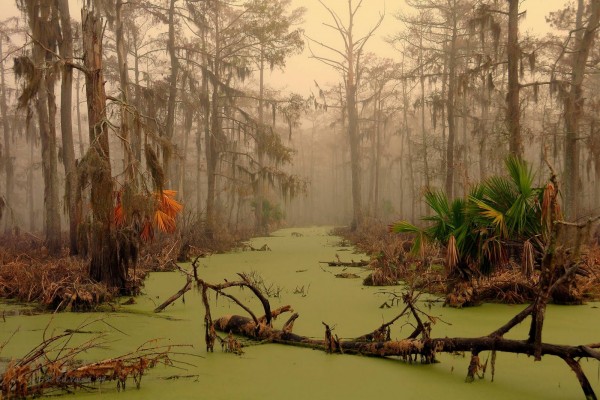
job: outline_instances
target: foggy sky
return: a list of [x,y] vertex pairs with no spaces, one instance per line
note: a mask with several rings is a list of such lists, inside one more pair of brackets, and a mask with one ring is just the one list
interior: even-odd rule
[[[307,45],[303,54],[294,56],[287,60],[285,71],[276,70],[266,76],[265,80],[267,85],[273,88],[296,92],[307,96],[314,87],[314,80],[318,81],[321,86],[340,81],[335,70],[311,58]],[[378,20],[380,12],[385,12],[386,16],[380,28],[367,46],[367,51],[372,52],[379,56],[399,59],[400,55],[385,42],[385,37],[400,31],[404,27],[394,18],[394,14],[407,8],[403,0],[363,0],[363,5],[357,15],[356,33],[364,33]],[[338,33],[324,26],[322,22],[331,22],[331,17],[318,0],[293,0],[293,7],[303,7],[307,9],[302,26],[308,36],[316,38],[334,46],[338,46],[342,43]],[[536,35],[542,35],[549,32],[549,27],[544,18],[550,11],[559,10],[568,0],[523,0],[520,7],[521,11],[527,11],[526,17],[522,21],[520,28],[522,33],[529,32]],[[14,0],[0,0],[0,19],[19,15]],[[347,2],[342,0],[323,0],[326,4],[340,15],[343,20],[347,12]],[[71,7],[71,14],[73,18],[78,18],[82,0],[69,0]],[[313,45],[314,53],[323,55],[322,49],[317,46]]]

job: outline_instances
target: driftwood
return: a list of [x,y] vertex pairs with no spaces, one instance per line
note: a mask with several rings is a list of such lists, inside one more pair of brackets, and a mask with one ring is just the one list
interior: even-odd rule
[[[437,353],[471,352],[471,360],[468,367],[466,381],[471,382],[480,369],[479,354],[484,351],[491,351],[494,359],[497,352],[502,352],[535,356],[554,356],[562,358],[575,374],[587,400],[597,399],[592,387],[578,361],[583,358],[593,358],[600,361],[600,343],[575,346],[551,344],[528,339],[520,340],[507,339],[503,336],[526,318],[531,315],[535,308],[535,303],[527,307],[500,328],[485,336],[470,338],[454,337],[434,338],[430,337],[431,328],[436,318],[428,315],[417,309],[412,294],[404,294],[406,307],[398,316],[371,332],[352,340],[342,340],[333,335],[328,325],[324,323],[325,329],[324,339],[315,339],[293,333],[293,323],[299,316],[295,312],[280,330],[266,322],[266,317],[254,318],[237,315],[224,316],[214,321],[210,330],[215,335],[215,329],[222,332],[243,336],[258,341],[305,347],[322,350],[329,353],[337,353],[378,357],[398,357],[408,362],[435,363]],[[409,312],[415,320],[416,329],[403,340],[390,340],[390,326]],[[292,312],[291,307],[287,306],[279,310]],[[423,320],[420,316],[426,316],[427,320]]]
[[270,247],[266,244],[259,248],[256,248],[252,246],[249,244],[244,244],[244,246],[242,248],[243,251],[271,251]]
[[338,260],[339,261],[321,261],[318,263],[325,264],[326,264],[331,267],[365,267],[369,265],[369,261],[365,260],[347,262],[343,262]]
[[187,278],[186,284],[176,293],[160,305],[154,309],[154,313],[158,313],[164,310],[164,309],[175,301],[182,296],[188,291],[192,288],[192,277],[188,275]]
[[6,399],[36,397],[58,391],[66,393],[70,393],[78,389],[89,389],[96,383],[107,381],[116,381],[118,390],[125,390],[127,380],[132,378],[137,388],[140,387],[142,377],[148,370],[158,364],[173,365],[173,361],[170,357],[178,346],[174,345],[158,346],[155,340],[148,341],[130,353],[97,362],[82,364],[80,360],[82,354],[91,349],[97,348],[106,344],[103,335],[98,335],[89,340],[75,346],[69,345],[74,335],[79,332],[86,333],[83,329],[96,321],[92,321],[53,337],[46,338],[20,359],[11,361],[0,375],[0,398]]

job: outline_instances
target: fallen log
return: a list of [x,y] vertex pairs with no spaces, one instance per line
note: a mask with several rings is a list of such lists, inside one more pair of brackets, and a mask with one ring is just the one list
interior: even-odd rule
[[[472,381],[479,365],[479,354],[484,351],[524,354],[535,357],[538,353],[542,356],[555,356],[563,359],[576,375],[587,400],[596,400],[597,398],[590,383],[577,360],[584,358],[593,358],[600,361],[600,351],[595,350],[596,344],[574,346],[545,343],[537,344],[528,340],[517,340],[504,338],[495,332],[487,336],[471,338],[428,338],[428,331],[415,330],[422,336],[418,339],[414,333],[408,338],[400,340],[389,340],[389,334],[385,336],[386,324],[373,332],[378,334],[369,334],[353,340],[341,340],[332,337],[330,328],[325,323],[326,329],[325,339],[315,339],[293,333],[290,329],[275,329],[261,321],[258,326],[252,318],[238,315],[228,315],[214,321],[215,329],[230,334],[234,334],[258,341],[311,348],[331,353],[335,353],[376,357],[398,357],[407,362],[420,362],[426,364],[437,362],[436,355],[442,353],[472,352],[471,361],[467,373],[466,381]],[[294,314],[294,321],[299,314]]]
[[189,275],[187,275],[187,279],[186,283],[182,289],[181,289],[160,305],[154,309],[154,313],[158,313],[164,310],[164,309],[175,301],[182,296],[188,291],[191,289],[192,285],[192,277]]
[[331,267],[365,267],[369,265],[369,261],[365,260],[362,260],[358,261],[345,262],[337,261],[321,261],[318,263],[325,264],[326,264]]
[[[496,351],[533,356],[535,350],[534,345],[526,340],[520,340],[506,339],[501,337],[484,336],[473,338],[433,338],[372,341],[351,340],[339,341],[339,353],[381,357],[397,357],[420,356],[423,363],[430,363],[435,362],[435,354],[442,353]],[[256,326],[252,319],[244,316],[230,315],[219,318],[215,322],[215,328],[220,331],[242,336],[259,341],[269,341],[275,343],[303,346],[326,351],[328,347],[325,339],[314,339],[266,326],[261,326],[256,335]],[[588,346],[573,346],[542,343],[542,355],[556,356],[564,359],[593,358],[600,361],[600,352]]]
[[[296,334],[291,331],[299,314],[294,313],[281,329],[274,329],[272,322],[277,316],[285,312],[293,312],[290,306],[285,306],[273,311],[269,307],[268,302],[241,273],[242,281],[212,285],[198,278],[197,283],[202,287],[204,304],[206,309],[205,323],[207,348],[210,352],[217,337],[216,331],[224,332],[231,338],[232,334],[259,341],[312,348],[331,353],[351,354],[378,357],[398,357],[407,362],[434,363],[438,353],[471,352],[471,361],[467,370],[466,382],[470,382],[486,368],[480,363],[479,353],[486,351],[492,351],[492,370],[493,372],[496,352],[532,355],[536,361],[544,356],[554,356],[563,359],[576,376],[587,400],[597,400],[595,393],[578,360],[584,358],[593,358],[600,361],[600,352],[597,350],[599,343],[577,346],[552,344],[536,341],[529,336],[526,340],[505,339],[504,335],[528,317],[532,317],[532,326],[535,322],[535,303],[527,307],[501,327],[485,336],[470,338],[434,338],[430,336],[432,325],[440,319],[427,314],[416,307],[418,296],[411,292],[406,293],[401,297],[406,306],[399,315],[368,334],[349,340],[340,340],[325,322],[325,334],[323,339],[316,339]],[[224,295],[223,290],[234,286],[250,288],[263,304],[265,316],[259,318],[250,310],[244,306],[250,317],[235,315],[224,316],[215,320],[210,316],[210,306],[205,292],[210,289]],[[406,339],[390,340],[390,326],[407,314],[413,319],[414,330]],[[243,304],[232,295],[226,295],[239,305]]]

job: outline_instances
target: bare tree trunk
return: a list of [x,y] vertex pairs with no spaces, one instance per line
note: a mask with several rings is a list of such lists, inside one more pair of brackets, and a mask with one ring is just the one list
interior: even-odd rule
[[[77,232],[81,217],[81,206],[77,201],[77,177],[73,136],[72,123],[72,92],[73,70],[69,63],[65,63],[62,72],[61,95],[61,125],[63,156],[63,162],[65,171],[66,185],[66,200],[69,218],[69,244],[71,256],[78,254],[77,241]],[[62,57],[66,60],[73,60],[73,40],[69,7],[68,0],[57,0],[60,14],[62,38],[60,45],[60,52]]]
[[421,132],[423,147],[424,155],[423,153],[424,170],[425,184],[426,188],[430,188],[429,169],[427,149],[427,140],[425,124],[425,78],[424,73],[423,38],[424,32],[421,32],[419,39],[420,39],[419,56],[419,61],[421,73],[420,81],[421,95]]
[[179,178],[178,183],[178,190],[182,199],[184,203],[188,203],[188,192],[186,189],[185,180],[187,165],[186,167],[187,159],[187,151],[189,142],[189,138],[191,134],[193,124],[194,116],[194,111],[191,106],[187,106],[187,111],[184,117],[184,140],[181,159],[180,166],[178,174]]
[[[570,89],[564,98],[564,116],[566,135],[564,176],[565,190],[565,212],[568,218],[574,219],[579,216],[579,187],[580,182],[578,140],[580,119],[583,112],[584,99],[583,94],[583,85],[587,60],[594,41],[600,20],[600,0],[591,0],[590,14],[586,27],[576,27],[584,30],[583,35],[577,37],[575,50],[572,59]],[[583,8],[583,2],[579,1],[579,6]]]
[[200,111],[197,114],[197,122],[196,145],[197,156],[196,160],[196,211],[199,218],[202,208],[201,174],[202,160],[202,135],[204,124],[204,120],[208,118],[208,117],[205,113],[204,117]]
[[207,142],[205,148],[207,163],[207,189],[205,234],[210,238],[213,237],[216,225],[215,217],[216,183],[216,177],[219,154],[219,140],[222,134],[221,129],[220,102],[219,97],[220,65],[220,56],[221,58],[220,40],[219,1],[214,4],[215,10],[215,56],[213,62],[213,71],[214,77],[212,99],[210,106],[211,110],[210,121],[211,132],[206,137]]
[[[32,34],[35,40],[32,53],[34,65],[42,69],[36,72],[39,76],[37,95],[36,110],[38,114],[40,134],[42,149],[42,171],[44,179],[44,198],[46,243],[50,254],[59,254],[61,247],[61,233],[59,207],[58,185],[56,135],[54,118],[56,114],[56,109],[54,91],[54,80],[51,68],[44,68],[47,62],[51,60],[51,55],[43,48],[43,43],[51,42],[51,38],[42,36],[42,25],[48,29],[47,22],[51,20],[51,10],[49,5],[30,4],[28,10]],[[49,43],[47,47],[51,47]]]
[[85,153],[84,147],[85,148],[84,144],[82,124],[80,101],[81,79],[81,72],[77,73],[76,86],[76,113],[78,133],[79,145],[79,155],[82,159]]
[[380,193],[380,175],[381,153],[381,118],[382,107],[381,100],[381,91],[380,91],[376,111],[376,133],[375,139],[376,145],[375,161],[374,186],[374,195],[373,214],[374,218],[378,216],[378,211],[380,207],[379,201]]
[[34,131],[33,124],[25,128],[31,131],[30,136],[30,149],[28,170],[27,177],[27,198],[29,221],[29,230],[34,233],[36,223],[35,219],[34,194],[34,187],[33,183],[34,179],[34,157],[35,143],[33,131]]
[[450,52],[448,56],[448,91],[447,106],[448,138],[446,152],[446,173],[445,190],[449,198],[454,198],[455,161],[454,157],[455,149],[456,126],[455,121],[455,104],[456,82],[456,54],[458,34],[456,8],[452,7],[452,33],[450,47]]
[[360,145],[358,121],[358,113],[356,101],[357,80],[355,65],[356,61],[354,51],[353,26],[353,17],[351,0],[348,1],[350,20],[347,35],[347,68],[348,66],[346,85],[346,104],[348,120],[348,130],[350,146],[350,155],[352,186],[353,216],[351,227],[352,231],[356,229],[362,224],[362,198],[360,170]]
[[102,20],[85,8],[82,11],[82,24],[84,63],[87,70],[86,77],[86,94],[87,98],[90,141],[90,153],[87,160],[92,164],[94,171],[91,177],[91,202],[93,219],[92,230],[90,277],[97,281],[106,283],[110,286],[122,289],[126,288],[127,272],[118,259],[114,225],[112,216],[113,212],[113,185],[109,153],[108,128],[102,59],[102,39],[103,25]]
[[400,162],[402,165],[405,161],[408,168],[409,186],[410,194],[409,203],[411,206],[410,220],[414,222],[416,215],[415,207],[417,202],[416,195],[414,174],[414,170],[411,159],[411,139],[410,128],[408,124],[409,95],[407,91],[407,81],[404,79],[403,86],[403,124],[406,143],[404,147],[406,160],[402,158]]
[[[261,45],[259,65],[259,103],[258,108],[259,130],[256,144],[259,167],[260,169],[264,168],[264,148],[263,150],[264,132],[265,127],[264,123],[264,45]],[[260,172],[257,178],[258,179],[255,198],[255,228],[257,233],[266,235],[268,233],[264,219],[263,211],[264,193],[264,183]]]
[[139,61],[139,56],[138,52],[139,48],[138,41],[138,33],[133,29],[132,35],[134,58],[134,71],[135,87],[134,91],[135,95],[135,103],[136,111],[133,128],[132,143],[132,150],[137,163],[141,163],[142,136],[140,118],[139,114],[141,106],[141,92],[139,74],[140,76]]
[[508,91],[506,99],[507,103],[507,123],[509,130],[509,153],[518,157],[523,157],[523,148],[520,125],[520,105],[519,94],[520,90],[519,77],[519,69],[520,51],[518,41],[518,34],[519,0],[508,0],[509,4],[508,29],[507,55],[508,57]]
[[[1,88],[0,107],[0,111],[2,119],[2,125],[4,141],[3,156],[5,160],[6,184],[5,199],[7,206],[13,208],[17,205],[12,205],[12,197],[14,190],[14,174],[13,157],[11,154],[11,138],[10,125],[8,119],[8,114],[6,98],[6,89],[4,63],[0,63],[0,82]],[[4,38],[0,37],[0,57],[4,58],[3,45]],[[11,225],[7,222],[5,226],[7,232],[11,230]],[[6,217],[5,221],[9,221]]]
[[486,75],[482,75],[481,104],[481,119],[479,129],[479,145],[480,181],[482,181],[486,178],[487,168],[487,162],[486,162],[488,155],[486,150],[487,132],[487,121],[489,117],[490,92],[488,88]]
[[[175,4],[177,0],[170,0],[169,13],[169,21],[168,42],[167,47],[169,52],[171,72],[169,82],[169,97],[167,107],[166,134],[166,138],[169,146],[173,146],[172,140],[173,140],[175,121],[175,111],[177,96],[177,79],[179,67],[179,63],[176,52],[175,45],[175,27],[174,23],[175,9]],[[164,170],[171,186],[176,184],[175,176],[171,162],[171,152],[174,151],[170,148],[165,151],[163,149],[163,154]]]
[[[448,71],[448,57],[444,57],[444,63],[442,75],[442,81],[441,96],[442,100],[446,98],[447,91]],[[447,107],[442,107],[441,114],[442,141],[442,149],[446,149],[447,142],[446,127],[446,123]],[[442,151],[441,164],[441,169],[440,167],[441,174],[445,180],[447,171],[447,153],[444,151]]]
[[135,184],[135,177],[132,154],[132,147],[130,141],[130,134],[131,118],[128,109],[129,105],[129,79],[128,72],[127,53],[125,47],[124,32],[122,14],[123,0],[116,0],[115,10],[116,20],[116,31],[115,29],[117,57],[121,98],[121,116],[120,135],[123,139],[123,150],[124,154],[123,165],[125,176],[128,183]]

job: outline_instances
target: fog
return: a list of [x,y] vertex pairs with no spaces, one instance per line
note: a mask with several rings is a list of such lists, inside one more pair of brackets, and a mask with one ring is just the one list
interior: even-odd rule
[[[246,231],[265,233],[280,226],[349,225],[354,227],[372,221],[388,223],[399,218],[414,221],[428,214],[421,195],[437,187],[451,198],[466,197],[477,182],[506,172],[504,162],[509,154],[526,159],[541,186],[553,171],[557,171],[567,219],[576,220],[598,213],[600,166],[598,91],[597,1],[584,1],[582,7],[565,1],[411,0],[407,2],[307,0],[196,1],[174,0],[91,1],[85,12],[101,21],[102,57],[92,61],[82,41],[94,33],[81,26],[82,1],[61,2],[62,8],[47,0],[13,1],[2,2],[2,123],[0,181],[3,209],[1,222],[6,232],[22,231],[48,236],[75,230],[100,218],[95,209],[97,173],[107,169],[92,161],[90,150],[105,137],[108,143],[95,149],[108,159],[112,187],[103,189],[112,209],[125,211],[112,222],[142,230],[154,194],[167,189],[184,208],[173,225],[190,235]],[[68,38],[63,19],[67,4],[73,19],[72,58],[63,47]],[[90,87],[94,74],[101,70],[106,99],[97,104],[101,87]],[[73,83],[65,88],[65,70],[73,71]],[[73,101],[63,103],[70,91]]]

